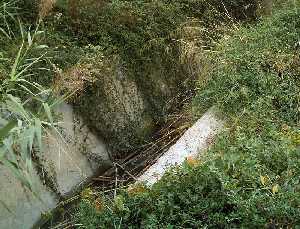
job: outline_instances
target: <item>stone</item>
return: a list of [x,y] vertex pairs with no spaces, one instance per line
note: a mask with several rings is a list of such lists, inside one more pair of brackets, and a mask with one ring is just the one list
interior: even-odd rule
[[[185,74],[182,66],[165,68],[162,63],[154,65],[149,65],[143,74],[130,72],[122,61],[119,56],[107,57],[98,53],[90,57],[83,58],[74,69],[80,68],[86,70],[85,75],[80,78],[93,78],[93,82],[88,82],[82,95],[78,97],[74,103],[77,109],[82,115],[83,118],[98,135],[102,137],[112,150],[114,154],[130,152],[140,145],[147,141],[157,126],[158,123],[162,122],[171,109],[176,107],[181,94],[187,90],[186,82],[195,80],[189,74]],[[75,72],[69,70],[65,72]],[[68,78],[72,78],[71,73]]]
[[84,65],[84,69],[89,69],[86,75],[91,75],[96,80],[87,86],[83,94],[75,103],[78,111],[84,119],[105,141],[114,152],[123,151],[128,151],[143,141],[147,136],[151,134],[153,124],[153,120],[150,114],[146,112],[146,105],[143,96],[136,83],[133,79],[124,74],[120,60],[116,57],[108,60],[100,56],[96,56],[86,60],[80,65]]

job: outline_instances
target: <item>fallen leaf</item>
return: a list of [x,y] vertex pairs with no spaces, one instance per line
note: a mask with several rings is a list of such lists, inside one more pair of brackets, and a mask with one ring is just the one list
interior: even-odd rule
[[129,186],[129,188],[127,190],[128,194],[130,195],[134,195],[145,192],[146,190],[145,186],[140,184],[136,184]]
[[264,176],[260,176],[260,181],[262,185],[266,185],[266,184],[268,181],[268,177]]
[[103,209],[103,203],[101,199],[99,198],[96,199],[94,205],[95,203],[95,208],[97,212],[101,212]]
[[193,167],[199,165],[199,160],[198,160],[191,156],[190,156],[186,158],[186,161],[188,165]]
[[274,194],[278,193],[279,189],[279,185],[277,184],[273,186],[272,189],[272,193]]

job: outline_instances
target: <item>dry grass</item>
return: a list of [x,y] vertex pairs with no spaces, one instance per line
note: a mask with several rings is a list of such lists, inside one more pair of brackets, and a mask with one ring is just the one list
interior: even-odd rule
[[260,0],[258,8],[258,14],[264,16],[268,16],[272,14],[273,4],[273,0]]
[[206,81],[207,73],[206,75],[207,62],[204,57],[205,49],[206,49],[205,44],[203,40],[204,38],[205,28],[202,26],[200,21],[196,19],[192,19],[186,22],[180,26],[177,30],[175,35],[179,44],[180,49],[179,62],[184,68],[190,79],[200,81]]
[[56,2],[56,0],[40,0],[39,5],[39,20],[43,20],[52,10]]
[[57,94],[67,94],[71,95],[68,100],[72,100],[71,101],[75,100],[81,95],[82,95],[87,84],[88,83],[94,82],[89,69],[88,66],[78,65],[80,66],[75,66],[62,73],[59,69],[56,68],[56,76],[53,83],[53,91]]

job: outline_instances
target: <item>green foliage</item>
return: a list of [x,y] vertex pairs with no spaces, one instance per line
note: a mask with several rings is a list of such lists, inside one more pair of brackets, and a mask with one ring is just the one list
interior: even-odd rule
[[[76,3],[78,9],[69,9],[65,1],[59,1],[58,8],[53,17],[49,17],[47,23],[50,28],[56,28],[53,32],[67,35],[74,42],[82,47],[88,45],[100,46],[103,51],[108,55],[118,53],[126,63],[127,67],[134,72],[143,74],[149,64],[156,64],[162,62],[172,67],[174,56],[168,56],[166,50],[170,46],[175,45],[177,37],[171,35],[174,31],[190,18],[198,18],[209,31],[209,36],[219,36],[214,31],[220,21],[229,21],[238,19],[253,18],[255,15],[256,1],[243,0],[229,1],[223,1],[224,4],[220,4],[219,1],[211,0],[207,1],[183,0],[171,1],[167,0],[151,1],[142,1],[138,0],[130,1],[121,0],[111,1],[85,1],[81,0]],[[59,21],[55,20],[59,14]],[[138,77],[142,77],[138,73]]]
[[[186,52],[182,47],[187,43],[198,39],[197,48],[210,45],[220,37],[223,24],[243,19],[248,15],[250,20],[250,14],[255,15],[255,4],[248,0],[224,1],[224,6],[217,1],[212,0],[206,1],[187,0],[183,1],[169,1],[165,0],[153,1],[143,1],[139,0],[129,1],[122,0],[110,1],[81,0],[72,2],[78,6],[74,9],[64,1],[58,1],[57,6],[45,21],[45,25],[47,29],[46,42],[52,49],[53,63],[59,68],[67,72],[74,64],[83,62],[91,56],[104,55],[106,60],[111,60],[111,64],[107,61],[109,66],[113,64],[113,60],[116,56],[120,57],[119,67],[123,74],[135,82],[142,95],[146,109],[146,113],[158,123],[163,121],[165,113],[174,108],[179,94],[184,94],[193,84],[197,73],[187,65],[183,64],[182,57]],[[94,121],[91,115],[87,112],[90,104],[83,99],[84,106],[78,106],[83,117],[90,121]],[[188,29],[197,27],[195,34],[191,33],[192,38],[186,41],[183,34],[184,26]],[[88,89],[82,97],[93,98],[95,87],[87,85]],[[117,148],[118,152],[126,151],[127,147],[123,145]],[[137,138],[134,134],[131,142],[136,142]],[[109,146],[114,147],[119,144],[115,142]],[[164,84],[167,89],[162,89]],[[110,140],[115,138],[108,136]],[[97,81],[101,83],[101,78]]]
[[230,39],[224,40],[211,58],[216,59],[211,78],[208,84],[203,86],[208,90],[200,90],[195,103],[201,107],[217,103],[224,111],[231,113],[239,113],[246,109],[254,112],[259,116],[271,117],[291,123],[295,123],[299,122],[299,103],[297,95],[299,95],[299,58],[300,52],[296,45],[299,42],[300,24],[298,8],[287,11],[280,12],[253,28],[242,28]]
[[84,199],[80,204],[77,215],[78,221],[87,228],[233,228],[293,228],[300,225],[300,198],[299,189],[300,162],[299,101],[300,95],[299,66],[300,54],[298,46],[300,30],[300,14],[299,7],[280,10],[269,19],[265,19],[257,25],[240,29],[222,40],[210,57],[211,61],[215,62],[206,84],[202,84],[194,101],[194,106],[200,113],[215,103],[228,117],[229,127],[217,138],[215,145],[202,155],[198,165],[185,164],[182,168],[175,168],[153,187],[137,192],[123,191],[118,198],[118,208],[113,207],[117,204],[103,200],[102,208],[98,209],[94,199]]

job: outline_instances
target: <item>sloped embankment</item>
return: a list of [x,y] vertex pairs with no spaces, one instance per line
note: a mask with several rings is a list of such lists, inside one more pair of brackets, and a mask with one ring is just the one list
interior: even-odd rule
[[[237,20],[254,19],[258,1],[241,0],[231,1],[224,1],[224,6],[215,1],[169,1],[165,0],[155,1],[97,1],[89,0],[88,4],[84,1],[78,1],[75,8],[59,2],[52,15],[50,15],[47,24],[53,32],[49,34],[55,44],[61,47],[61,55],[64,59],[57,58],[57,63],[70,60],[70,65],[63,63],[64,76],[69,82],[78,78],[84,81],[81,94],[73,101],[78,111],[93,130],[104,138],[114,153],[119,156],[131,151],[148,139],[156,128],[165,121],[164,117],[180,104],[188,91],[193,88],[193,84],[204,67],[201,57],[203,47],[210,45],[223,32],[221,24],[230,22],[233,18]],[[73,54],[64,56],[64,47],[70,47],[69,51]],[[66,37],[69,42],[63,42],[56,37]],[[77,47],[73,53],[74,43]]]
[[182,168],[174,169],[150,189],[139,185],[128,191],[121,191],[112,203],[103,196],[85,195],[76,218],[83,226],[91,228],[101,225],[104,229],[110,227],[151,228],[196,228],[207,227],[211,228],[238,227],[257,228],[294,227],[300,224],[299,212],[300,198],[299,194],[300,156],[299,110],[300,86],[300,51],[299,47],[300,21],[299,7],[293,2],[279,10],[271,17],[265,19],[254,26],[240,27],[229,37],[224,38],[209,57],[214,64],[208,76],[207,82],[202,84],[193,106],[200,111],[215,103],[227,116],[228,128],[216,141],[214,146],[200,157],[198,161],[187,161]]

